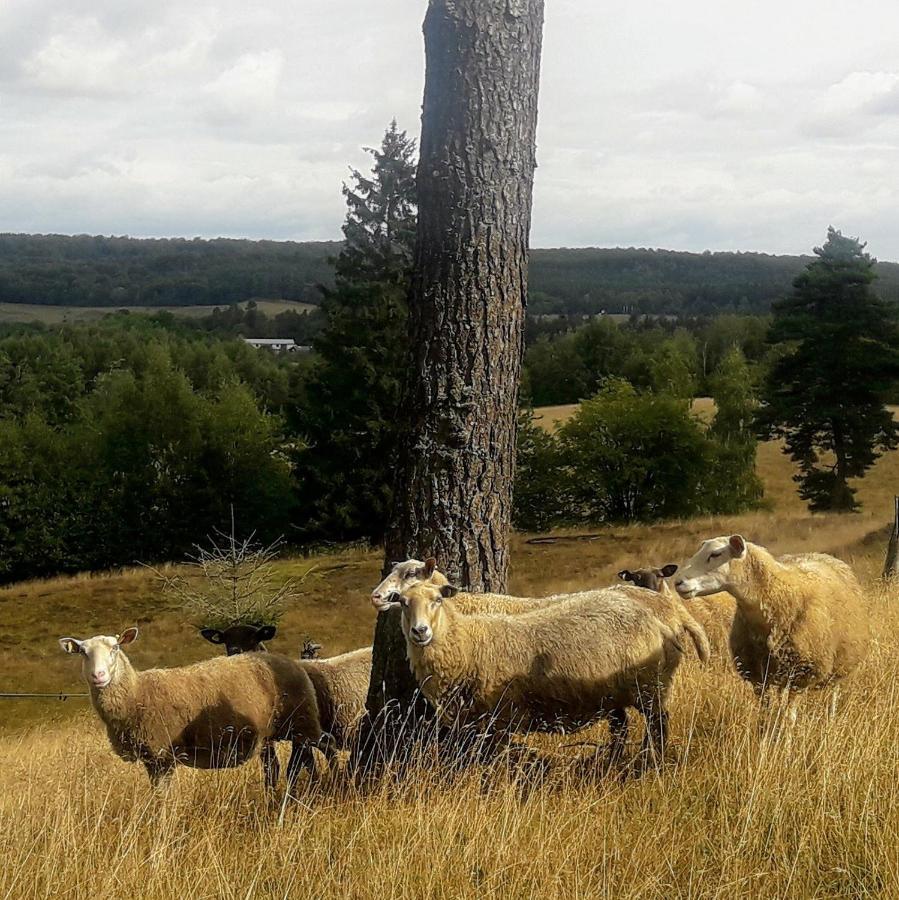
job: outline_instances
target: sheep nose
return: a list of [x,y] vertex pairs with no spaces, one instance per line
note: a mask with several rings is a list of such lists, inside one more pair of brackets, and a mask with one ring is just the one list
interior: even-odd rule
[[429,626],[425,625],[419,625],[413,626],[410,630],[414,636],[421,639],[425,638],[429,635],[430,631]]
[[105,670],[97,670],[94,676],[96,680],[105,679],[107,674]]

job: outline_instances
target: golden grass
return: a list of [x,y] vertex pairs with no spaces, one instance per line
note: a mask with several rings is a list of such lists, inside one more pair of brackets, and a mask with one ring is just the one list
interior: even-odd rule
[[450,783],[434,768],[410,771],[399,785],[382,785],[366,795],[344,786],[339,771],[319,789],[301,787],[301,802],[289,804],[282,819],[266,805],[256,765],[218,774],[180,770],[165,801],[153,797],[141,768],[114,759],[95,719],[86,713],[62,725],[42,724],[0,739],[0,893],[2,897],[268,898],[273,897],[548,897],[683,898],[896,896],[899,891],[899,718],[894,714],[899,692],[899,596],[877,592],[870,601],[880,627],[871,657],[845,690],[837,720],[829,720],[821,697],[807,697],[790,741],[761,742],[750,692],[731,672],[688,664],[679,673],[673,698],[672,737],[667,767],[639,778],[591,778],[590,750],[563,747],[582,738],[540,742],[554,745],[548,773],[542,781],[521,783],[500,772],[485,781],[477,771]]

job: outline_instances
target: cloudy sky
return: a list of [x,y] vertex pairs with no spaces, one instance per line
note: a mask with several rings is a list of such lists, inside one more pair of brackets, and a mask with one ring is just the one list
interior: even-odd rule
[[[0,231],[329,239],[338,237],[344,210],[339,188],[349,165],[365,165],[361,146],[377,142],[391,116],[417,135],[424,65],[420,26],[427,0],[258,0],[254,4],[232,0],[140,0],[1,0],[0,16]],[[899,261],[899,2],[890,0],[731,0],[628,0],[547,0],[532,242],[533,246],[623,246],[804,252],[823,239],[828,223],[868,240],[871,253]]]

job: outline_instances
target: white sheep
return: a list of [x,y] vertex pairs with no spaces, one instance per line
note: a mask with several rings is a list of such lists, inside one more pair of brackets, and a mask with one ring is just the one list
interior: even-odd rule
[[[796,717],[795,699],[804,689],[828,687],[850,674],[864,660],[869,644],[869,622],[859,583],[848,564],[828,555],[816,553],[777,557],[736,534],[705,540],[699,550],[679,572],[674,584],[681,597],[690,598],[726,591],[737,600],[730,640],[731,650],[738,672],[748,681],[765,704],[770,702],[770,687],[780,691],[793,721]],[[830,705],[834,710],[836,692]]]
[[[419,583],[425,583],[438,587],[449,584],[447,577],[437,569],[436,559],[431,557],[424,561],[410,559],[396,563],[378,586],[372,591],[371,598],[373,606],[380,611],[390,608],[392,599],[397,597],[405,590]],[[519,597],[502,594],[482,592],[471,592],[459,590],[453,599],[456,609],[465,613],[473,612],[513,614],[543,607],[551,604],[561,597],[571,595],[555,595],[541,598]]]
[[646,717],[647,728],[643,749],[661,755],[667,732],[667,699],[671,681],[681,657],[680,645],[670,628],[622,589],[583,592],[531,611],[510,615],[460,612],[451,598],[458,592],[450,585],[439,587],[423,582],[405,589],[399,596],[409,661],[422,691],[444,720],[476,728],[495,727],[503,739],[512,732],[555,731],[582,728],[601,718],[609,719],[613,759],[624,750],[628,724],[627,709],[632,706]]
[[217,769],[239,765],[262,752],[267,788],[275,789],[279,773],[273,741],[291,740],[293,747],[286,775],[291,786],[300,768],[312,762],[311,746],[318,746],[329,756],[332,752],[328,736],[321,729],[314,689],[308,675],[298,664],[282,656],[265,653],[220,657],[185,667],[136,671],[122,649],[137,638],[138,628],[128,628],[118,637],[100,635],[83,640],[65,637],[58,641],[65,652],[82,656],[82,674],[89,687],[91,703],[106,727],[112,749],[124,760],[143,763],[154,788],[165,784],[177,764],[204,769]]

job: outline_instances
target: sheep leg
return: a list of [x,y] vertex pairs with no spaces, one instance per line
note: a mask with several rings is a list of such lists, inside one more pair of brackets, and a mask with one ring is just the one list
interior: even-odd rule
[[664,749],[667,742],[669,714],[658,702],[653,702],[645,712],[646,724],[646,732],[644,736],[642,747],[642,755],[647,759],[652,759],[657,766],[663,762],[664,754]]
[[261,761],[263,769],[265,784],[267,790],[273,792],[276,790],[280,776],[280,767],[274,741],[266,740],[263,744],[261,751]]
[[297,778],[303,769],[308,769],[312,780],[316,780],[316,773],[315,762],[311,743],[304,738],[297,738],[292,741],[292,751],[288,762],[286,774],[288,792],[292,791]]
[[618,762],[625,750],[628,731],[628,718],[627,711],[621,707],[609,711],[608,717],[610,737],[609,758],[610,763]]
[[149,779],[151,786],[154,791],[161,792],[167,791],[171,781],[171,777],[174,770],[174,763],[156,761],[152,762],[146,761],[144,763]]

